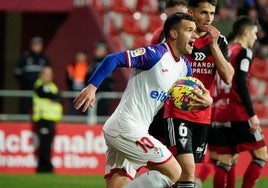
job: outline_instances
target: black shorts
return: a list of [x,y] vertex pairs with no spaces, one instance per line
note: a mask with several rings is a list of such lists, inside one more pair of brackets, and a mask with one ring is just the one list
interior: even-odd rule
[[149,127],[149,134],[151,135],[160,141],[164,144],[165,144],[165,134],[164,130],[165,132],[164,125],[164,107],[162,107],[154,117],[152,122]]
[[194,155],[195,163],[199,163],[202,162],[205,151],[206,151],[207,137],[210,125],[211,124],[203,124],[191,122],[188,122],[180,119],[174,118],[167,118],[169,119],[165,119],[166,137],[166,144],[167,146],[173,154],[174,155],[186,154],[191,153]]
[[209,149],[216,152],[220,154],[231,154],[238,153],[244,151],[248,151],[257,149],[262,147],[266,145],[265,143],[264,136],[263,136],[261,128],[257,129],[254,134],[250,134],[250,125],[248,121],[243,121],[239,122],[213,122],[211,128],[208,141],[209,145]]

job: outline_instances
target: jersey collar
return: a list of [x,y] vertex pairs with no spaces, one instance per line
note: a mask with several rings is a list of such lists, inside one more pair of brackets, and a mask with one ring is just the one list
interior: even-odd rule
[[175,61],[175,62],[179,62],[180,61],[180,57],[175,56],[174,52],[173,51],[169,42],[168,41],[164,44],[166,44],[168,50],[172,55]]

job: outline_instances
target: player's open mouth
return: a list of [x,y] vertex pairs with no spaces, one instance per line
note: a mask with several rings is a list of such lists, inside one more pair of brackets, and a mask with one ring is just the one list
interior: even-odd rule
[[191,41],[188,43],[192,48],[194,44],[194,43],[195,42]]

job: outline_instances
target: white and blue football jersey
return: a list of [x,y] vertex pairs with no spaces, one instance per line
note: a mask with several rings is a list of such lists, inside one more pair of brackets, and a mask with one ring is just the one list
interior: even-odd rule
[[[112,136],[116,136],[119,134],[130,135],[128,136],[134,135],[140,132],[148,132],[149,126],[158,110],[161,108],[168,97],[168,93],[173,84],[179,79],[185,76],[192,75],[190,65],[187,59],[183,57],[175,57],[168,44],[163,42],[162,44],[143,47],[133,50],[129,50],[111,55],[102,63],[104,68],[100,68],[99,72],[102,72],[102,75],[107,75],[116,67],[128,67],[133,68],[127,86],[123,94],[120,102],[113,114],[106,122],[104,126],[104,131]],[[88,81],[98,87],[98,86],[104,78],[93,74],[93,77]]]

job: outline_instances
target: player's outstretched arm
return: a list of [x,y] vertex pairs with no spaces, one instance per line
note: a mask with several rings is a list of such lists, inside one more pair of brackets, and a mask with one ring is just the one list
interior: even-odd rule
[[85,112],[88,108],[89,107],[93,107],[95,100],[96,91],[97,89],[105,78],[112,73],[113,70],[117,67],[127,67],[127,64],[125,52],[117,52],[119,53],[110,54],[105,57],[105,58],[96,69],[93,74],[88,81],[88,86],[84,88],[74,100],[74,107],[79,110],[82,106],[82,111]]
[[74,100],[74,106],[77,110],[81,108],[82,106],[82,111],[84,112],[90,107],[92,108],[94,104],[95,100],[97,87],[96,87],[92,84],[87,84],[89,85],[85,87]]

